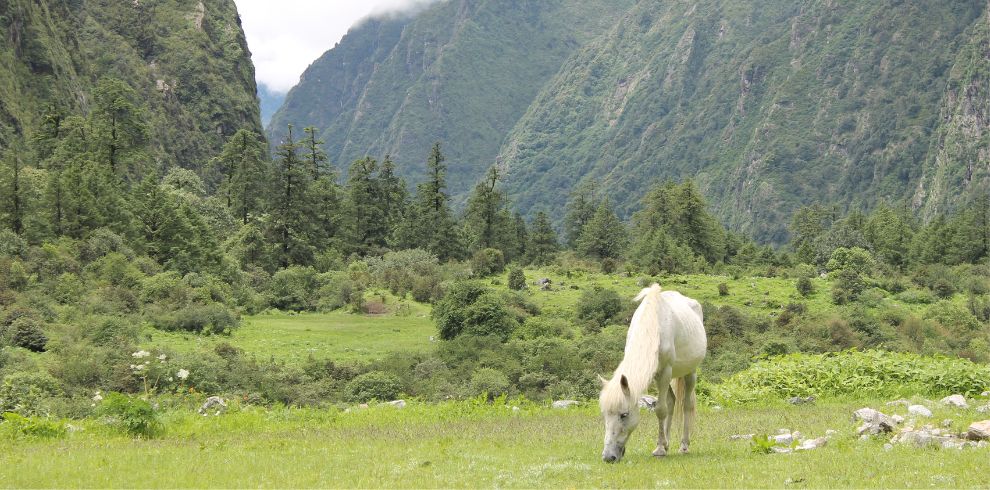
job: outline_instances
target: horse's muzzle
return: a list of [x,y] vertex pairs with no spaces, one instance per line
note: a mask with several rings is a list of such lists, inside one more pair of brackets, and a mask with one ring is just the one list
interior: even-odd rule
[[615,463],[619,461],[624,455],[625,450],[624,446],[618,448],[617,453],[604,453],[603,451],[602,457],[603,461],[607,463]]

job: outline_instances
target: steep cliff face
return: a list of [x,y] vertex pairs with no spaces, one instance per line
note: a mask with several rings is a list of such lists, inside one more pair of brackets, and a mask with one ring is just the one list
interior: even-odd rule
[[939,113],[939,121],[921,177],[912,200],[914,207],[921,209],[923,217],[928,218],[959,206],[971,198],[990,195],[990,8],[968,32],[968,38],[959,51],[949,73],[949,78]]
[[146,1],[90,0],[8,0],[0,3],[0,128],[0,143],[5,147],[16,145],[36,132],[43,114],[50,109],[65,114],[87,113],[92,105],[91,91],[101,77],[120,78],[138,93],[145,107],[150,131],[152,156],[160,167],[179,165],[196,169],[218,151],[226,138],[241,127],[261,132],[253,67],[233,0],[168,0]]
[[593,179],[627,213],[655,179],[695,178],[724,222],[767,241],[782,241],[790,213],[799,205],[819,201],[866,209],[881,200],[904,202],[921,195],[919,205],[932,206],[964,197],[943,198],[965,181],[969,165],[986,161],[985,121],[987,61],[980,47],[986,8],[986,0],[953,2],[755,1],[672,2],[641,0],[615,27],[572,57],[546,86],[509,136],[500,155],[509,168],[509,194],[524,210],[560,208],[567,193],[548,191]]
[[320,127],[332,161],[343,167],[359,156],[391,154],[405,176],[418,181],[432,142],[442,141],[449,166],[449,183],[454,193],[467,191],[495,159],[504,138],[546,82],[559,70],[561,63],[587,42],[612,25],[632,2],[628,0],[450,0],[434,4],[411,17],[372,20],[352,29],[339,44],[311,65],[269,126],[270,141],[278,141],[288,124]]

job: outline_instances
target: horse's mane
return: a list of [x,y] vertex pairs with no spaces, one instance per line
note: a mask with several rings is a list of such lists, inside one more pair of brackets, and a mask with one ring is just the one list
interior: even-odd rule
[[646,392],[658,368],[659,362],[658,352],[660,347],[660,319],[657,311],[647,311],[651,307],[659,309],[661,305],[661,287],[655,283],[640,292],[633,300],[642,302],[634,314],[628,333],[623,360],[615,371],[613,377],[603,388],[601,400],[602,405],[613,406],[621,401],[623,396],[618,379],[624,374],[627,378],[632,395],[637,398]]

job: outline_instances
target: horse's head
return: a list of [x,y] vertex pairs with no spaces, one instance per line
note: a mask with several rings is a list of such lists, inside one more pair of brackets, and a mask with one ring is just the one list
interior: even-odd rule
[[628,380],[624,374],[607,381],[600,377],[603,386],[599,402],[605,425],[604,448],[602,454],[603,461],[613,463],[621,459],[625,451],[625,446],[629,436],[639,423],[639,412],[638,407],[629,387]]

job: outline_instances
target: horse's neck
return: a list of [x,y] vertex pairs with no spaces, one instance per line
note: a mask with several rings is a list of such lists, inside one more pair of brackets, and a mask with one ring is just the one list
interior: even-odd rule
[[626,376],[633,394],[637,398],[647,391],[659,367],[660,333],[661,310],[665,307],[659,295],[651,295],[643,300],[634,315],[627,338],[624,358],[616,372]]

